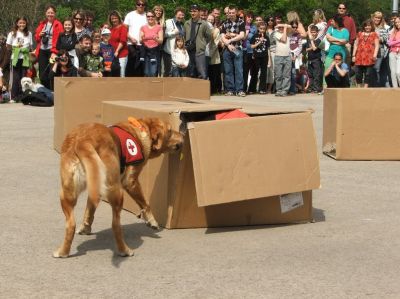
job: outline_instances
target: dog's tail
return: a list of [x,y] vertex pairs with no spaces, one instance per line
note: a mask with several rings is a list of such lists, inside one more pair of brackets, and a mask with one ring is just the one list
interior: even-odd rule
[[75,150],[75,151],[83,166],[86,176],[88,195],[89,200],[91,200],[94,205],[97,206],[98,202],[105,196],[106,192],[106,168],[103,162],[95,149],[92,144],[88,143],[80,144]]

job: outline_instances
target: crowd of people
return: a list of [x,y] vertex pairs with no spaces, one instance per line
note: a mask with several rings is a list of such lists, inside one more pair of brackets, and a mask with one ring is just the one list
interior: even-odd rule
[[110,77],[155,77],[159,76],[188,77],[210,80],[211,93],[243,97],[247,94],[260,94],[273,93],[277,96],[286,96],[298,93],[323,93],[323,86],[334,87],[350,87],[352,80],[357,87],[400,87],[400,18],[396,16],[386,20],[381,11],[374,12],[361,25],[359,31],[344,2],[339,2],[336,15],[328,19],[320,8],[313,11],[312,24],[304,25],[295,11],[290,11],[285,15],[263,16],[231,6],[209,10],[194,4],[188,8],[189,17],[185,8],[177,7],[172,17],[168,19],[161,4],[149,8],[145,0],[137,0],[135,9],[124,17],[117,11],[110,12],[107,22],[94,29],[95,16],[89,11],[75,10],[71,16],[61,21],[56,18],[56,9],[53,5],[46,6],[44,18],[32,33],[27,19],[23,16],[16,19],[14,26],[7,36],[0,35],[0,90],[11,93],[11,99],[18,99],[22,92],[20,81],[22,77],[38,78],[43,86],[53,91],[55,76]]

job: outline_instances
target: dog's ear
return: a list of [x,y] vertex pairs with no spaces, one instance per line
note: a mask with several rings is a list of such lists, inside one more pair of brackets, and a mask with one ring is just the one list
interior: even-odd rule
[[143,121],[146,123],[149,128],[151,140],[152,140],[152,150],[157,151],[161,149],[162,147],[164,135],[163,124],[159,119],[155,118],[145,118]]

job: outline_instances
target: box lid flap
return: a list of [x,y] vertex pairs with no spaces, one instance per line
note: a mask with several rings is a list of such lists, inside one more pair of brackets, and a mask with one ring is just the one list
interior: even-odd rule
[[314,129],[310,113],[297,113],[293,114],[275,115],[238,119],[192,123],[188,125],[192,156],[198,205],[203,206],[239,201],[308,190],[319,188],[320,180],[319,163]]

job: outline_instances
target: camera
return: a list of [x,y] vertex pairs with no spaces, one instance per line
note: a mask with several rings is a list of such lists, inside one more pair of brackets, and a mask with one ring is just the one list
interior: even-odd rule
[[187,40],[185,43],[186,50],[188,51],[192,51],[196,49],[196,43],[191,40]]
[[44,36],[43,34],[41,41],[44,46],[47,46],[49,41],[49,37],[46,33]]
[[69,58],[65,57],[56,56],[54,60],[56,62],[66,62],[69,60],[67,59]]

